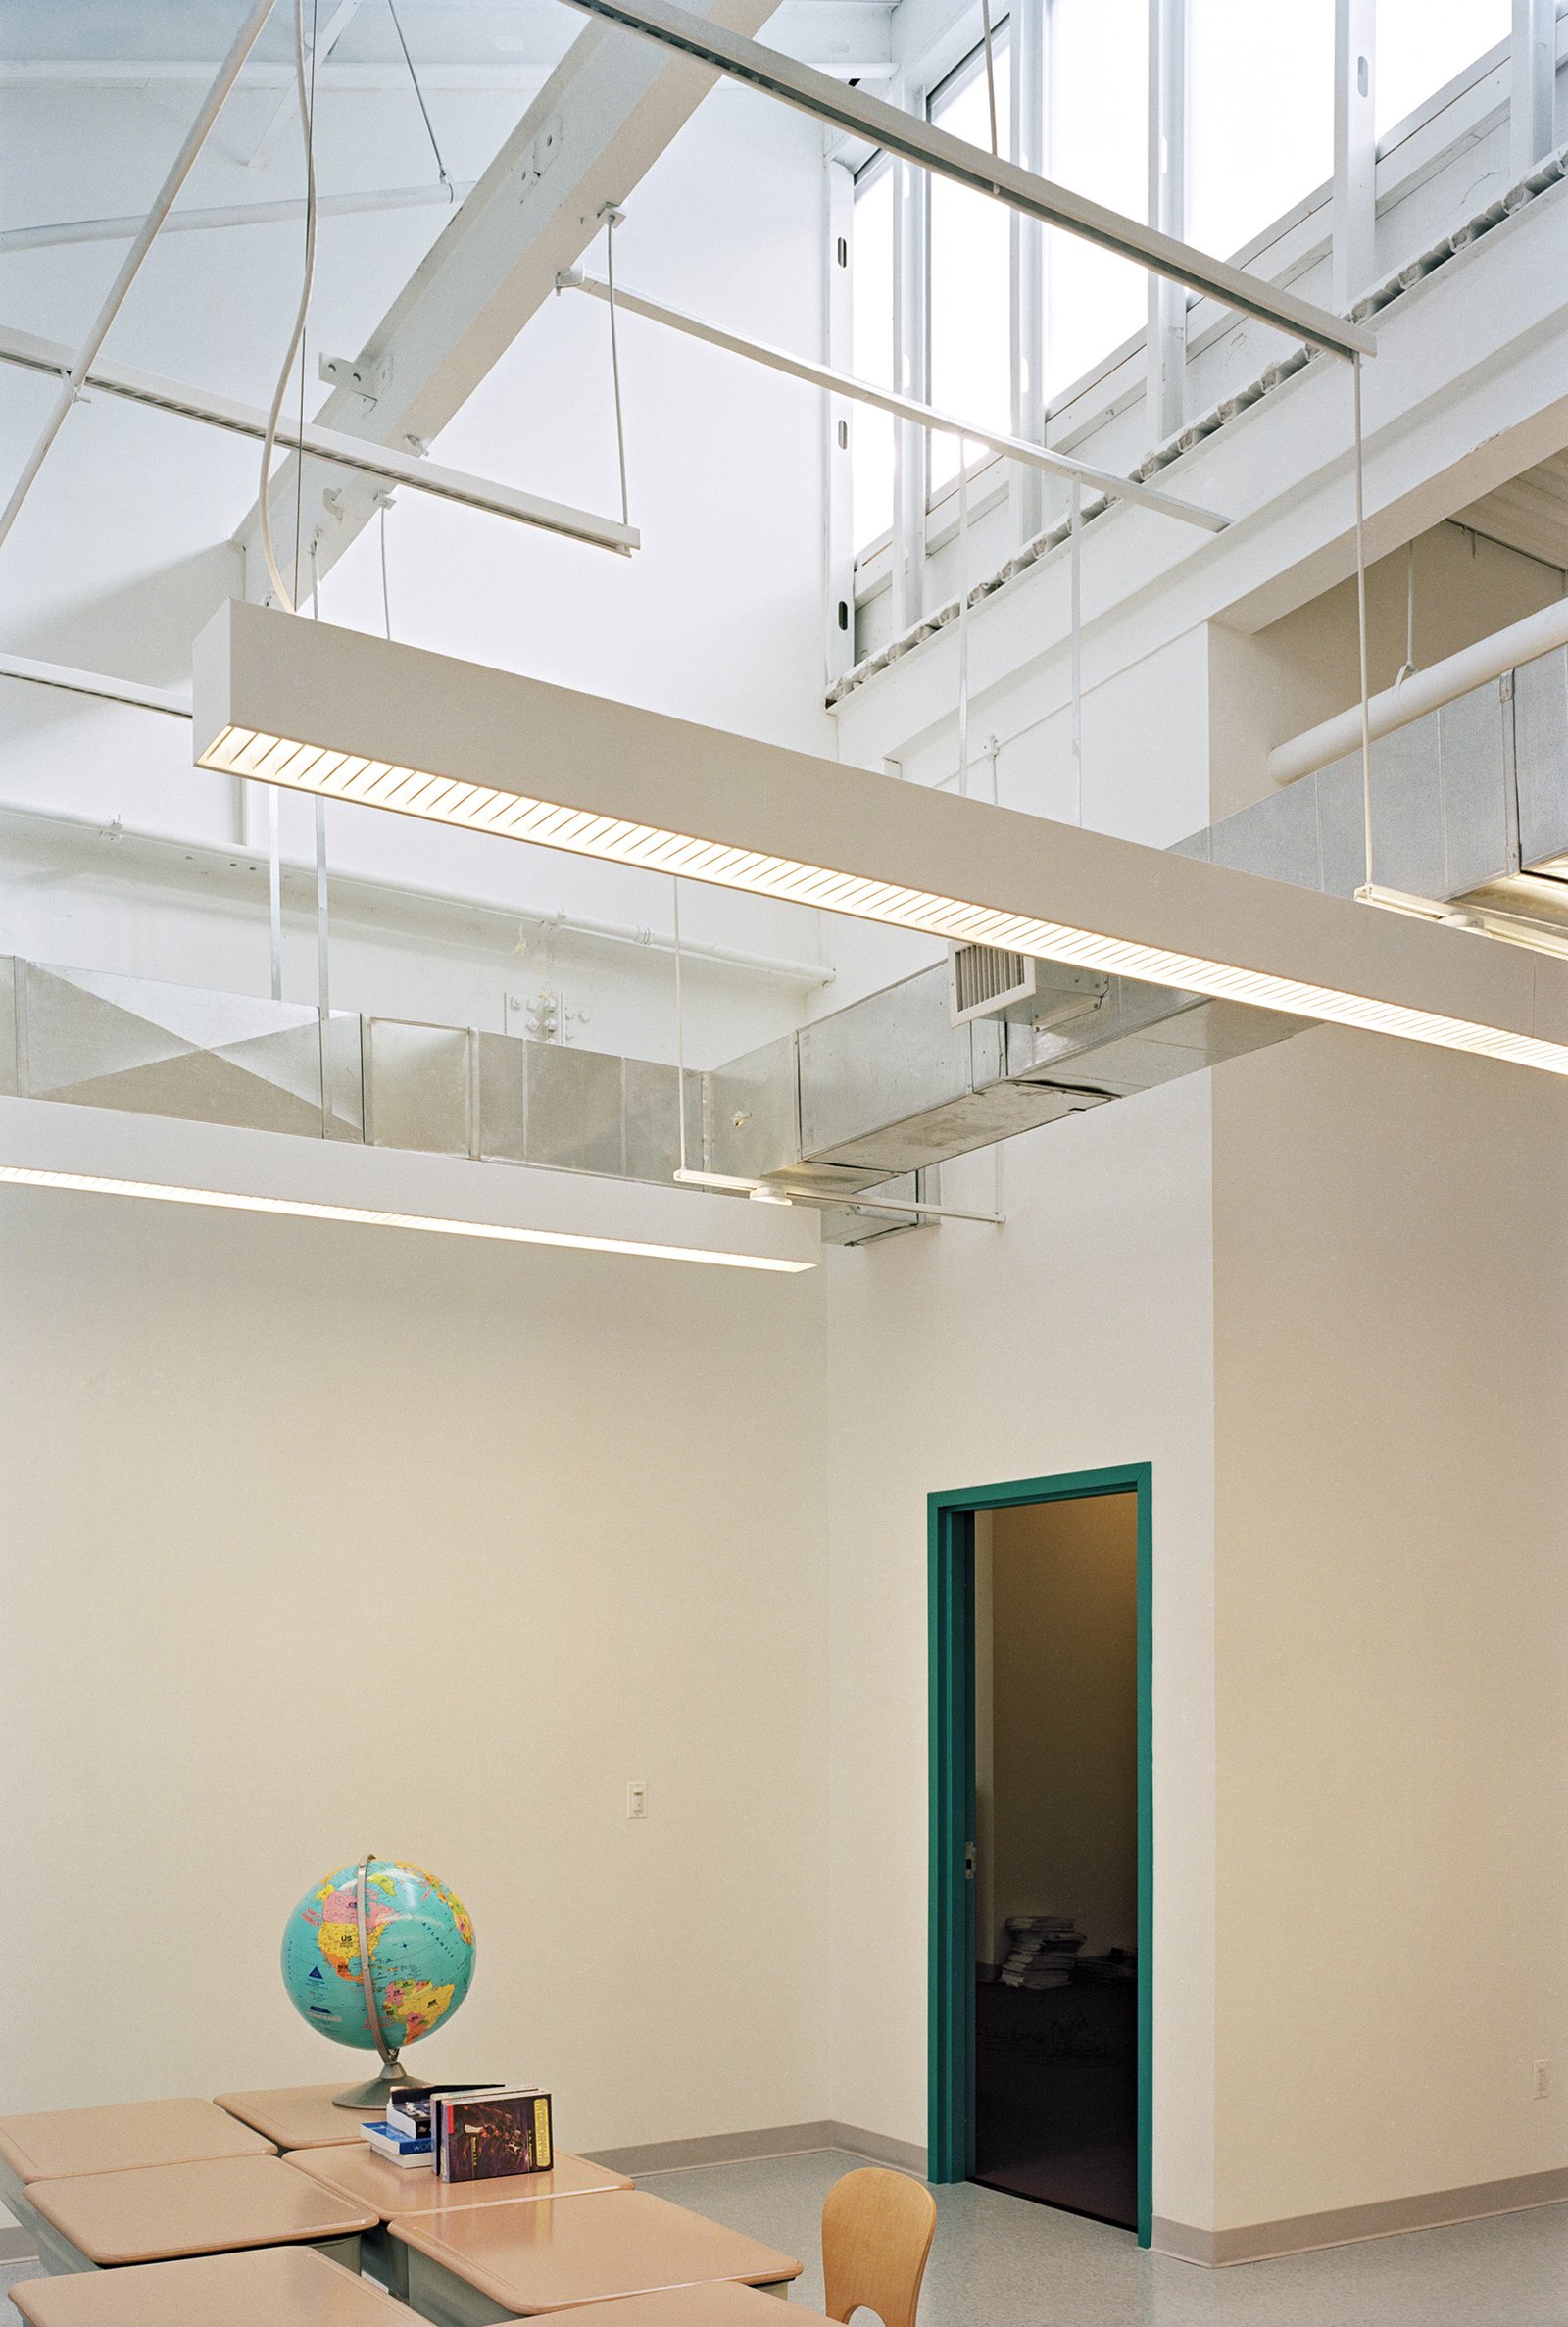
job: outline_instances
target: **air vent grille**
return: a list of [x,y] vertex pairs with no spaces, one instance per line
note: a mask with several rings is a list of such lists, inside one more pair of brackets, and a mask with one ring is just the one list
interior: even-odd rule
[[972,943],[950,948],[950,991],[953,1024],[958,1025],[980,1016],[991,1015],[1010,1005],[1031,1000],[1034,994],[1036,965],[1032,958],[1003,949]]

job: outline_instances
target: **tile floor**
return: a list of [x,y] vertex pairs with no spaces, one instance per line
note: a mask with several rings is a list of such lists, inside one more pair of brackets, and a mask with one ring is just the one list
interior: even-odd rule
[[[920,2327],[1568,2327],[1568,2203],[1464,2225],[1361,2243],[1271,2262],[1210,2272],[1139,2251],[1128,2235],[974,2186],[939,2190],[939,2222],[920,2310]],[[865,2161],[841,2151],[643,2176],[642,2186],[807,2258],[808,2271],[795,2290],[799,2303],[819,2307],[818,2222],[822,2196],[838,2175]],[[19,2327],[4,2290],[37,2266],[0,2264],[0,2327]]]

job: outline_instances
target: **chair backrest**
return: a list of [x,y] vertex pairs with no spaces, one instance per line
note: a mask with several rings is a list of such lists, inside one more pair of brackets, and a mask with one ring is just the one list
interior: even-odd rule
[[860,2305],[876,2313],[884,2327],[915,2327],[919,2294],[935,2227],[936,2207],[929,2190],[909,2176],[881,2168],[865,2168],[846,2174],[829,2192],[823,2206],[822,2239],[827,2316],[846,2323]]

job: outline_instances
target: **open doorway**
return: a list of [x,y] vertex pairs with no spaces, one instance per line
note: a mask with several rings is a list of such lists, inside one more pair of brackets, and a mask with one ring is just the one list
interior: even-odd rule
[[1136,1496],[1118,1493],[1004,1508],[975,1517],[976,1904],[974,2180],[1131,2229],[1137,2221],[1137,2099]]
[[1150,1700],[1150,1470],[1133,1465],[931,1497],[932,1863],[931,1988],[931,2179],[968,2179],[1151,2235],[1152,1792]]

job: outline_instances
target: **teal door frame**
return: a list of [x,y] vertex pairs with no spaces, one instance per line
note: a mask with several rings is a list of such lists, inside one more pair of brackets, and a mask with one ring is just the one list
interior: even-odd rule
[[1131,1492],[1137,1499],[1136,1669],[1138,1963],[1137,2154],[1139,2245],[1150,2246],[1152,2220],[1152,1465],[1138,1463],[930,1494],[928,1498],[930,1752],[929,2089],[928,2174],[933,2183],[963,2181],[974,2165],[974,1967],[976,1955],[975,1678],[974,1521],[977,1511]]

